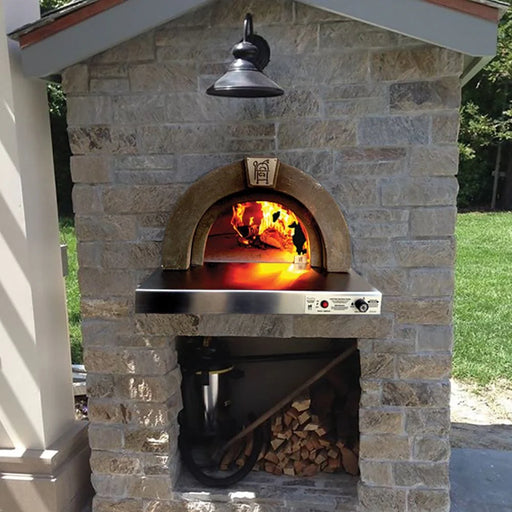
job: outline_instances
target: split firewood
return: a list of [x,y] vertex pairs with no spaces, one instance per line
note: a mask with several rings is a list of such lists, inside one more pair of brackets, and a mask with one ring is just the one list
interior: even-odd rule
[[274,438],[270,443],[274,451],[277,451],[278,448],[285,443],[285,439],[278,438]]
[[291,476],[295,476],[295,471],[294,467],[291,463],[284,467],[283,472],[286,475]]
[[265,456],[264,459],[269,462],[273,464],[277,464],[279,461],[277,454],[271,451],[268,451]]
[[344,447],[344,448],[340,449],[341,454],[342,458],[342,466],[346,472],[352,475],[356,475],[359,473],[358,462],[358,457],[350,449]]
[[296,409],[299,412],[301,412],[309,409],[311,404],[311,399],[308,397],[304,397],[294,401],[292,404],[292,408]]

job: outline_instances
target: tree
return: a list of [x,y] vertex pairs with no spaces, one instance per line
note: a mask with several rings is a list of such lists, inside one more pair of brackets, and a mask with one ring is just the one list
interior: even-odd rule
[[[47,88],[48,92],[48,96],[52,141],[58,208],[60,217],[68,217],[72,216],[72,205],[71,198],[72,182],[70,172],[70,158],[71,154],[67,132],[66,113],[66,102],[65,97],[59,84],[54,83],[50,83]],[[41,12],[43,14],[69,3],[69,0],[40,0]]]
[[[508,209],[512,207],[512,32],[512,15],[509,10],[503,18],[499,28],[497,55],[464,89],[461,113],[461,130],[460,137],[461,159],[459,174],[460,189],[459,198],[459,206],[490,206],[492,201],[494,180],[493,174],[496,169],[498,173],[496,178],[498,206]],[[505,170],[505,178],[500,180],[500,174]]]

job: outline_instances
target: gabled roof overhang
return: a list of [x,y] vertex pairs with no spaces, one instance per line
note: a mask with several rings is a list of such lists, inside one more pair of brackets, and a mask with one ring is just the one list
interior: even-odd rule
[[[72,4],[56,11],[38,21],[15,31],[9,36],[20,42],[22,64],[25,74],[44,78],[59,74],[65,68],[82,61],[215,0],[151,0],[150,5],[147,0],[78,0]],[[506,4],[489,0],[305,0],[303,3],[433,44],[460,52],[468,56],[467,77],[495,54],[498,21],[506,9]]]

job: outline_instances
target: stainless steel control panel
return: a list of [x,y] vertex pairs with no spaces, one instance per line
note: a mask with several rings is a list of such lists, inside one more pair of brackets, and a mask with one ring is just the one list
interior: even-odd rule
[[348,314],[352,315],[355,314],[376,315],[380,314],[381,306],[381,295],[378,291],[367,295],[350,295],[344,294],[322,293],[308,294],[305,298],[305,313],[310,314],[333,314],[337,315]]

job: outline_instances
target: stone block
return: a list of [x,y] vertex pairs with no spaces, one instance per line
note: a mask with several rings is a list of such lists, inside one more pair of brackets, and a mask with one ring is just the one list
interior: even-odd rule
[[198,335],[199,317],[194,315],[187,315],[183,314],[177,315],[140,314],[136,316],[136,330],[140,333],[145,333],[149,335],[165,335],[170,336],[171,334],[193,336]]
[[299,123],[296,120],[292,121],[284,121],[279,124],[278,135],[279,149],[304,148],[324,148],[339,149],[348,146],[353,146],[356,142],[356,135],[354,123],[348,122],[344,122],[333,120],[326,121],[314,120],[305,120]]
[[73,209],[75,213],[88,215],[87,214],[103,213],[103,204],[102,195],[103,191],[100,186],[75,184],[72,190],[72,195]]
[[419,326],[417,346],[419,352],[435,352],[439,351],[443,352],[446,351],[451,352],[453,344],[453,327],[450,325],[445,326],[445,325],[438,326],[434,325],[434,326]]
[[133,312],[134,306],[134,298],[117,298],[113,297],[109,299],[95,299],[85,297],[81,299],[81,311],[83,316],[89,318],[111,319],[129,316]]
[[416,382],[390,381],[383,383],[383,388],[382,401],[383,405],[394,406],[417,407],[443,407],[449,404],[450,387],[448,382]]
[[88,403],[88,415],[90,423],[119,424],[125,422],[125,408],[120,404],[114,403],[109,400],[101,400],[90,397]]
[[[389,177],[402,176],[406,173],[405,160],[382,161],[364,161],[360,162],[356,161],[345,161],[339,156],[344,154],[344,151],[335,153],[335,170],[346,179],[350,177],[359,176]],[[339,180],[338,176],[335,177]]]
[[117,338],[121,336],[133,335],[134,327],[134,321],[132,317],[111,319],[107,320],[103,319],[89,319],[83,316],[82,321],[82,331],[84,346],[88,347],[97,346],[102,347],[111,346],[115,346]]
[[451,372],[451,355],[439,353],[437,354],[405,355],[400,355],[397,362],[398,368],[398,377],[405,379],[417,379],[428,380],[449,379]]
[[460,117],[457,109],[456,111],[440,114],[436,114],[432,116],[432,144],[439,144],[446,143],[449,144],[457,144],[459,133]]
[[397,322],[405,324],[438,325],[451,324],[453,304],[451,298],[438,299],[434,298],[402,299],[401,298],[389,297],[384,301],[383,308],[385,312],[391,312],[395,313],[395,318]]
[[97,94],[114,95],[121,94],[125,94],[129,92],[130,88],[130,81],[126,78],[104,78],[100,79],[96,78],[90,80],[90,87],[91,93]]
[[356,268],[361,265],[367,265],[380,267],[391,266],[395,266],[395,258],[392,244],[390,240],[384,239],[362,239],[354,237],[352,238],[353,264]]
[[403,412],[397,411],[391,411],[380,408],[378,409],[364,409],[360,410],[359,420],[360,432],[362,434],[403,434],[405,421]]
[[401,49],[397,49],[379,52],[374,52],[371,56],[370,62],[372,78],[376,80],[393,81],[417,79],[423,80],[427,78],[452,76],[457,78],[462,71],[463,65],[463,56],[452,51],[437,47],[426,45],[413,48]]
[[172,498],[173,490],[173,481],[171,475],[153,475],[151,476],[146,476],[141,479],[137,495],[145,499],[155,499],[168,500]]
[[261,99],[247,99],[240,103],[235,104],[227,98],[207,96],[202,92],[184,93],[175,93],[166,95],[166,104],[164,114],[167,121],[171,123],[200,122],[210,121],[225,122],[241,121],[239,122],[256,121],[264,118],[264,101]]
[[87,347],[84,354],[84,363],[88,371],[100,373],[125,374],[132,374],[164,376],[171,370],[175,368],[176,362],[176,352],[172,349],[151,349],[104,347]]
[[126,78],[128,75],[128,65],[123,63],[118,63],[116,64],[89,64],[90,68],[90,74],[91,78]]
[[377,407],[381,405],[382,385],[381,381],[368,380],[363,377],[360,379],[361,391],[360,406],[361,410],[368,408]]
[[333,172],[332,151],[326,150],[307,149],[305,150],[276,151],[276,156],[283,162],[303,170],[315,178],[320,181],[326,180],[328,182]]
[[450,496],[448,490],[431,490],[411,489],[408,494],[408,512],[450,512]]
[[447,489],[449,485],[448,463],[424,463],[398,462],[394,464],[393,471],[395,483],[399,486],[416,487],[427,487],[441,489]]
[[75,227],[78,240],[82,242],[89,241],[108,241],[135,240],[137,235],[137,219],[135,216],[123,215],[96,215],[92,216],[84,215],[77,211],[75,218]]
[[111,159],[107,156],[72,156],[70,161],[72,178],[74,183],[94,184],[97,183],[108,183],[111,179]]
[[113,167],[118,170],[136,170],[140,171],[151,170],[156,170],[175,171],[177,167],[176,164],[176,156],[173,154],[162,154],[158,155],[120,155],[115,157]]
[[393,487],[393,476],[391,462],[372,461],[361,459],[360,458],[359,463],[361,476],[360,477],[363,484],[375,486]]
[[116,500],[95,496],[93,503],[93,508],[94,512],[141,512],[143,505],[141,500],[130,499]]
[[141,494],[137,491],[140,487],[140,476],[130,475],[123,475],[119,474],[115,475],[111,475],[97,474],[93,473],[91,479],[92,484],[96,492],[96,496],[95,499],[103,497],[113,500],[128,498],[137,498],[136,493]]
[[391,336],[392,322],[390,318],[385,316],[369,317],[343,316],[339,317],[313,316],[297,316],[293,318],[293,332],[295,337],[328,337],[337,338],[341,337],[346,338],[385,338]]
[[409,275],[409,291],[410,295],[419,297],[436,296],[452,296],[454,291],[454,271],[451,269],[411,269]]
[[380,291],[387,296],[393,296],[402,295],[407,292],[409,285],[407,271],[403,269],[379,267],[377,268],[372,267],[368,268],[364,268],[364,276],[370,283]]
[[119,127],[97,126],[89,127],[70,127],[68,130],[69,139],[71,150],[74,155],[83,155],[91,153],[101,153],[110,154],[114,153],[125,154],[133,154],[136,150],[136,137],[135,132],[128,128]]
[[365,459],[390,460],[409,460],[411,453],[411,444],[409,438],[403,434],[403,436],[390,434],[376,434],[372,435],[366,434],[362,434],[360,438],[360,458]]
[[407,491],[403,489],[384,487],[377,487],[359,484],[358,488],[359,502],[359,512],[403,512],[407,506]]
[[421,144],[428,144],[429,140],[429,127],[430,125],[428,117],[422,115],[418,116],[397,116],[373,117],[366,117],[359,120],[358,125],[358,144],[365,146],[395,146]]
[[89,397],[98,398],[112,398],[114,395],[114,378],[112,375],[98,374],[93,373],[90,370],[87,374],[87,393]]
[[413,237],[432,237],[453,236],[455,228],[456,216],[456,207],[434,207],[432,208],[416,208],[411,210],[410,215],[410,235]]
[[345,207],[375,207],[379,205],[379,199],[378,180],[372,177],[362,178],[355,177],[345,180],[341,180],[332,188],[332,194],[339,204]]
[[134,424],[147,428],[167,427],[176,420],[177,415],[182,408],[181,393],[177,392],[170,400],[170,403],[163,404],[138,402],[132,404],[128,404],[127,411],[127,423]]
[[128,269],[132,268],[139,269],[153,269],[158,267],[161,263],[161,244],[156,242],[139,242],[131,243],[118,242],[114,243],[105,243],[102,257],[102,264],[104,268],[119,269]]
[[76,64],[78,65],[70,66],[63,70],[62,75],[62,88],[64,93],[69,96],[76,94],[87,93],[89,88],[89,70],[87,64]]
[[167,453],[169,446],[169,433],[165,430],[141,428],[131,428],[125,431],[125,450],[132,452],[140,452],[163,453]]
[[456,200],[459,186],[456,178],[441,177],[423,178],[407,178],[388,180],[382,183],[381,188],[382,206],[455,206]]
[[156,455],[152,453],[146,453],[143,458],[143,471],[146,476],[157,475],[168,475],[170,466],[170,457],[166,455]]
[[366,81],[368,73],[368,53],[364,51],[352,51],[354,52],[317,55],[313,54],[293,55],[273,55],[271,61],[264,71],[282,87],[299,87],[307,85],[312,86],[318,86],[318,77],[322,77],[322,82],[331,86],[341,84],[352,84]]
[[447,401],[445,408],[435,409],[412,409],[407,411],[406,416],[406,432],[411,435],[430,435],[445,436],[449,434],[450,428],[450,415]]
[[434,81],[426,81],[399,83],[390,84],[390,108],[392,112],[411,111],[427,111],[446,108],[458,108],[460,104],[460,85],[458,77],[449,77]]
[[265,111],[265,117],[271,119],[284,119],[291,118],[297,120],[297,118],[320,118],[320,113],[321,103],[318,94],[311,90],[306,88],[302,89],[291,89],[279,102],[267,100],[264,105]]
[[321,50],[335,50],[353,48],[365,49],[372,48],[392,48],[397,45],[399,38],[398,34],[356,21],[343,21],[323,23],[319,26],[319,42]]
[[123,96],[119,96],[113,99],[111,111],[114,123],[123,124],[153,124],[165,122],[165,97],[161,95],[152,95]]
[[91,455],[90,462],[92,471],[96,473],[111,474],[122,474],[133,475],[142,474],[142,461],[137,457],[124,454],[118,454],[110,452],[94,450]]
[[129,73],[130,84],[132,92],[166,92],[170,91],[179,92],[192,92],[197,91],[197,73],[195,67],[188,63],[178,62],[167,62],[163,63],[152,63],[130,66]]
[[457,174],[459,161],[459,151],[457,145],[450,145],[448,146],[416,146],[411,149],[410,160],[410,172],[411,176],[453,176]]
[[449,461],[450,455],[450,442],[448,438],[430,437],[420,437],[414,439],[413,446],[413,458],[418,461],[441,462]]
[[67,121],[69,126],[78,125],[95,125],[108,124],[112,122],[112,107],[111,98],[103,96],[89,96],[75,97],[71,96],[67,101]]
[[103,450],[112,451],[116,450],[121,451],[123,447],[124,440],[122,428],[100,424],[90,424],[88,429],[89,443],[93,451],[96,450]]
[[80,268],[78,272],[78,279],[82,296],[83,297],[112,296],[133,296],[138,280],[135,271],[108,270],[88,268]]
[[96,242],[79,242],[77,245],[77,251],[79,266],[83,268],[98,268],[100,265],[100,260],[101,244]]
[[318,26],[314,24],[296,25],[270,25],[264,28],[264,36],[271,48],[275,48],[276,54],[285,55],[311,53],[316,53],[318,49]]
[[105,187],[103,194],[103,199],[105,211],[112,214],[133,213],[162,212],[169,212],[173,207],[178,199],[185,190],[185,186],[178,184],[169,184],[167,185],[142,185],[132,186],[122,185]]
[[361,354],[361,376],[366,379],[375,378],[382,379],[395,377],[395,367],[394,356],[390,354],[385,354],[373,353],[371,354]]
[[93,65],[104,64],[117,64],[132,63],[150,61],[154,59],[154,32],[151,31],[132,39],[93,57],[92,61]]
[[370,98],[351,100],[325,101],[324,104],[327,118],[353,118],[382,113],[387,113],[387,106],[384,98],[380,97],[378,98]]
[[198,335],[230,336],[277,337],[291,337],[293,330],[293,320],[291,316],[287,315],[264,315],[242,314],[228,314],[224,315],[204,315],[199,318]]
[[[275,24],[280,24],[289,25],[293,20],[293,2],[288,0],[277,2],[263,2],[265,3],[256,2],[252,5],[250,10],[259,27]],[[247,11],[247,3],[243,0],[219,0],[212,6],[211,15],[211,24],[218,27],[227,26],[232,26],[239,27],[241,22],[244,18]],[[260,29],[262,34],[266,34],[266,27]]]
[[435,240],[411,240],[397,241],[393,242],[394,253],[398,264],[404,267],[452,267],[455,259],[455,242],[453,238],[444,238]]
[[179,369],[173,371],[161,376],[154,376],[155,370],[152,375],[136,376],[124,376],[117,379],[115,387],[115,394],[117,398],[124,400],[132,400],[142,402],[151,402],[164,403],[179,390],[181,379],[181,375]]

